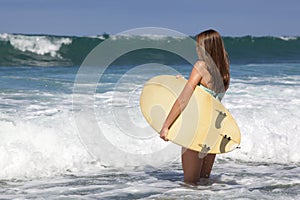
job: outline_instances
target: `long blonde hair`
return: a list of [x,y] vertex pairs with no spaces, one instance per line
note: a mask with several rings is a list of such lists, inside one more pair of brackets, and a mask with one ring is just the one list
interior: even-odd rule
[[230,69],[228,56],[226,51],[224,45],[222,38],[218,32],[210,29],[201,33],[196,36],[197,46],[199,48],[204,48],[205,52],[208,53],[213,60],[217,67],[223,80],[223,82],[225,90],[227,90],[229,86],[230,80]]

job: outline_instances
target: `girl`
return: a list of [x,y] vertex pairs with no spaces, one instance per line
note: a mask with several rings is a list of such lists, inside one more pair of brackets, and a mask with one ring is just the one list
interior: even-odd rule
[[[196,38],[197,43],[196,48],[199,59],[194,65],[188,81],[180,95],[174,104],[160,132],[160,137],[166,141],[167,141],[167,135],[170,127],[186,106],[196,86],[198,85],[204,89],[216,98],[221,100],[226,90],[228,89],[230,80],[229,63],[227,53],[224,47],[223,41],[219,33],[214,30],[207,30],[197,35]],[[197,152],[186,148],[182,148],[182,165],[184,173],[184,180],[186,183],[195,184],[202,178],[209,178],[215,158],[215,154],[209,154],[203,157]]]

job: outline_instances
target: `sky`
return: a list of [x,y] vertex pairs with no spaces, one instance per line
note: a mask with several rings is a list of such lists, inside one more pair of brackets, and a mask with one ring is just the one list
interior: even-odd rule
[[225,36],[242,36],[246,35],[261,36],[300,36],[300,0],[195,0],[0,0],[0,33],[48,34],[86,36],[99,35],[104,33],[115,34],[134,28],[149,27],[159,27],[171,29],[181,32],[188,35],[194,35],[206,29],[212,28],[215,29]]

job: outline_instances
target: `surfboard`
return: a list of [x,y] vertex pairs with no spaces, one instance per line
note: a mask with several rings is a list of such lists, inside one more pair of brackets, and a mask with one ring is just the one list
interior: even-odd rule
[[[231,114],[223,105],[223,104],[202,88],[197,86],[194,91],[186,107],[171,126],[167,138],[174,143],[189,149],[204,153],[208,153],[217,154],[229,152],[235,149],[239,146],[241,138],[239,127]],[[145,83],[140,96],[140,105],[141,111],[146,120],[155,131],[159,133],[165,120],[169,113],[174,103],[180,94],[186,84],[187,80],[182,77],[171,76],[167,75],[160,75],[152,78]]]

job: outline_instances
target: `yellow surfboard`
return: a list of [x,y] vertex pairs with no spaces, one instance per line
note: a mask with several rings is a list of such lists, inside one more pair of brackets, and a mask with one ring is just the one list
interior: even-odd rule
[[[241,137],[239,127],[230,113],[222,104],[210,94],[201,88],[197,86],[185,109],[171,126],[167,137],[169,140],[181,146],[200,152],[217,154],[229,152],[237,148],[240,143]],[[174,103],[186,84],[187,80],[182,77],[179,78],[175,76],[163,75],[161,76],[157,76],[147,81],[144,86],[140,98],[140,104],[141,110],[146,120],[150,125],[154,129],[158,132],[161,130],[162,126]]]

